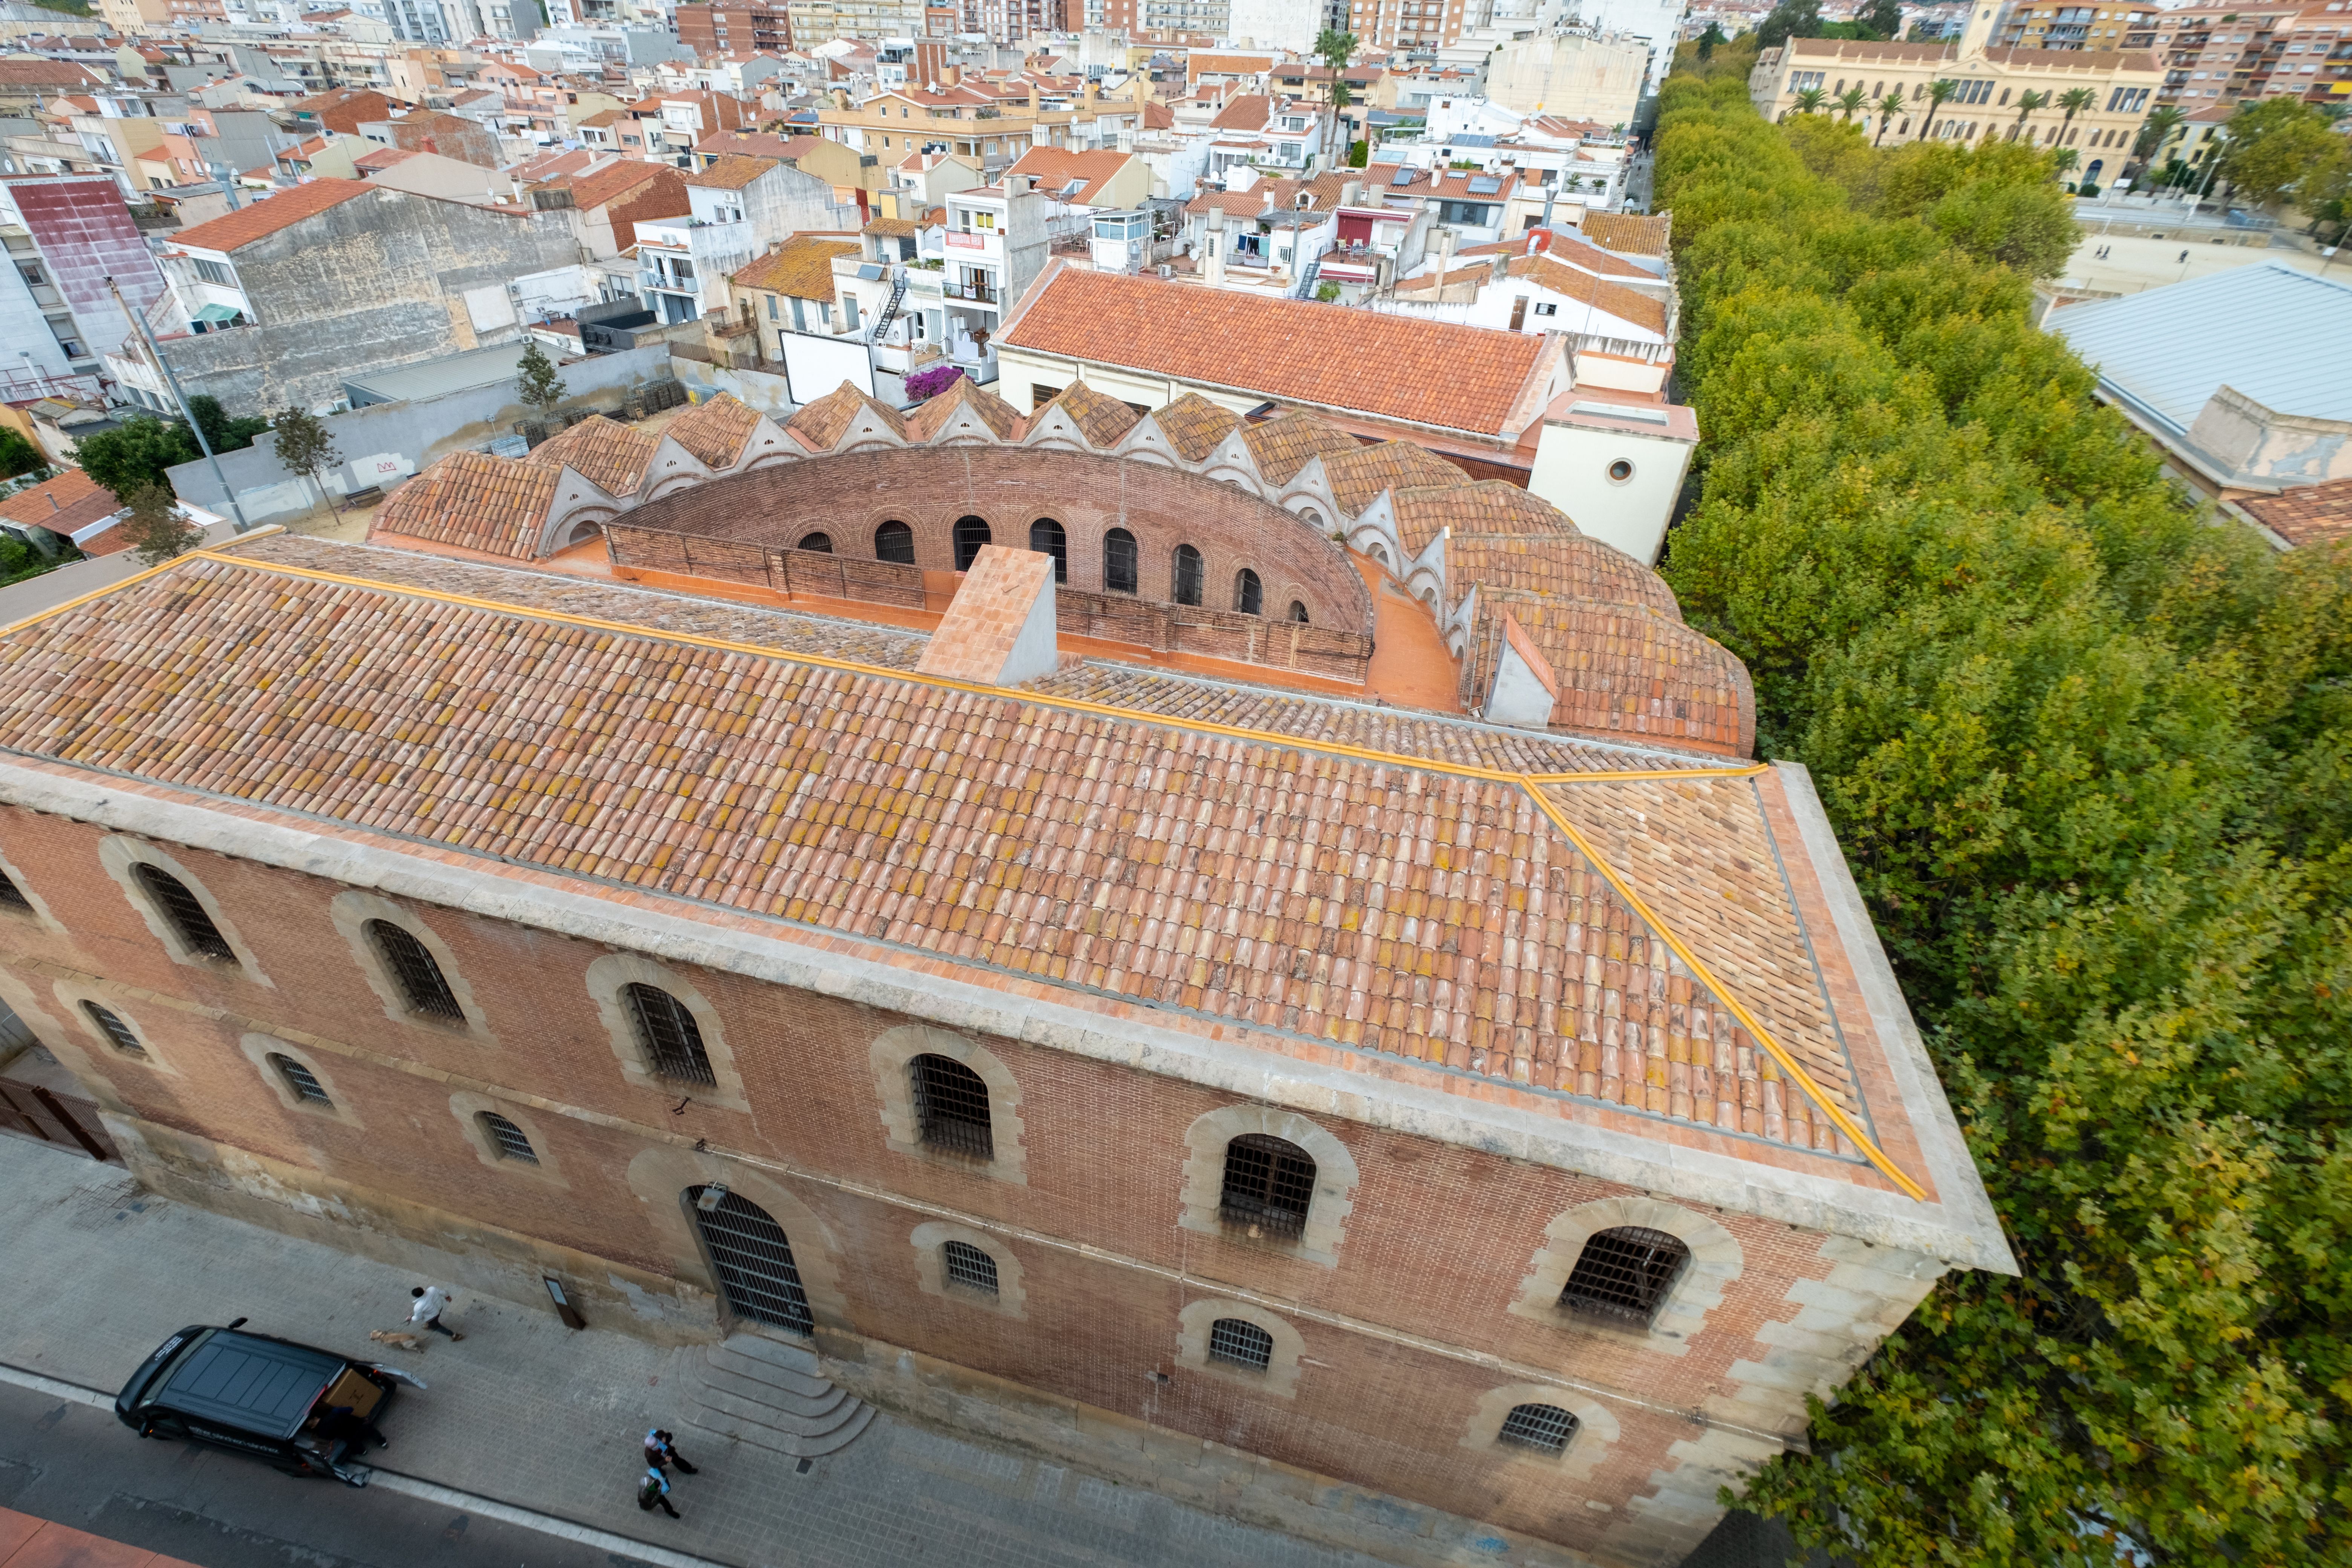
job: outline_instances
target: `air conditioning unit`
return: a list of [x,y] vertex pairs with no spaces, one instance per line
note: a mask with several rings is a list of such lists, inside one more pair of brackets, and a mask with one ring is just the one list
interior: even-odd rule
[[1173,269],[1171,264],[1163,262],[1157,265],[1156,270],[1159,277],[1163,279],[1171,279],[1173,275]]

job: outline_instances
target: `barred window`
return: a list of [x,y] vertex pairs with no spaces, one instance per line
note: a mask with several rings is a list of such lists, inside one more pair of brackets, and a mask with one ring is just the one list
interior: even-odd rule
[[110,1010],[94,1002],[85,1001],[82,1005],[83,1010],[91,1022],[115,1048],[128,1055],[142,1058],[147,1054],[135,1034],[121,1018]]
[[797,549],[816,552],[831,553],[835,550],[830,534],[824,531],[814,531],[803,536],[798,542]]
[[409,1012],[462,1025],[467,1018],[433,955],[413,933],[392,921],[378,919],[366,921],[364,931],[396,984]]
[[687,1005],[669,994],[652,985],[631,983],[622,992],[634,1021],[639,1044],[656,1075],[670,1080],[715,1088],[716,1080],[697,1022]]
[[903,521],[891,519],[877,526],[875,536],[875,552],[877,560],[887,563],[911,565],[916,564],[914,538],[911,527]]
[[1202,605],[1204,572],[1203,557],[1196,548],[1189,544],[1180,544],[1174,552],[1172,574],[1172,597],[1177,604],[1191,606]]
[[1263,592],[1261,579],[1252,569],[1242,568],[1236,575],[1234,598],[1234,607],[1236,612],[1253,616],[1262,615],[1263,606]]
[[1563,1452],[1579,1427],[1576,1416],[1560,1407],[1543,1404],[1525,1404],[1513,1407],[1503,1422],[1498,1436],[1500,1441],[1554,1456]]
[[1284,1140],[1257,1133],[1234,1137],[1227,1145],[1220,1205],[1220,1218],[1231,1225],[1253,1227],[1282,1238],[1295,1238],[1303,1232],[1317,1181],[1317,1164],[1303,1150]]
[[1309,614],[1307,608],[1302,601],[1293,600],[1290,605],[1288,615],[1289,621],[1302,625],[1309,624]]
[[1138,593],[1138,546],[1134,536],[1125,529],[1113,528],[1106,533],[1104,541],[1104,587],[1107,592],[1130,594]]
[[535,1164],[539,1163],[539,1158],[526,1133],[511,1121],[496,1112],[485,1111],[480,1113],[481,1125],[491,1139],[493,1147],[501,1158]]
[[0,907],[30,912],[33,907],[26,897],[15,882],[4,873],[0,873]]
[[174,876],[143,861],[136,866],[134,875],[140,885],[176,932],[184,946],[194,956],[218,961],[234,962],[233,951],[194,894]]
[[1051,518],[1038,518],[1031,525],[1029,542],[1030,551],[1050,554],[1055,563],[1055,582],[1058,584],[1066,583],[1068,575],[1066,533],[1057,521]]
[[986,521],[975,515],[967,515],[958,519],[952,528],[952,537],[955,568],[958,572],[968,571],[973,563],[981,549],[992,542],[992,531]]
[[1587,1240],[1559,1300],[1563,1309],[1646,1327],[1689,1255],[1686,1246],[1672,1235],[1643,1227],[1626,1226],[1603,1230]]
[[942,1247],[944,1271],[948,1282],[992,1295],[999,1293],[998,1275],[994,1259],[982,1249],[957,1240],[947,1240]]
[[993,1158],[989,1098],[985,1083],[974,1071],[953,1059],[935,1054],[922,1054],[910,1061],[914,1105],[922,1143],[982,1159]]
[[318,1079],[307,1066],[283,1054],[270,1052],[266,1058],[300,1100],[330,1107],[334,1104]]
[[1269,1369],[1275,1342],[1269,1331],[1245,1320],[1227,1318],[1215,1320],[1212,1326],[1207,1354],[1209,1359],[1259,1371]]

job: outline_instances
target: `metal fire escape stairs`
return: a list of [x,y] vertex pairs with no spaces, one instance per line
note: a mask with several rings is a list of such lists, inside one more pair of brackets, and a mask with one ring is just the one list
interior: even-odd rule
[[901,306],[908,283],[908,269],[902,266],[897,269],[889,299],[883,311],[879,313],[868,340],[870,345],[878,345],[882,343]]

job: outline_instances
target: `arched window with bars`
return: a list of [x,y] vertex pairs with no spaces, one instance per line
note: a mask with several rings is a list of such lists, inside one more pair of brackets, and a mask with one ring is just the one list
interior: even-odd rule
[[993,1159],[993,1141],[988,1089],[979,1075],[961,1063],[939,1054],[927,1053],[914,1057],[909,1064],[914,1110],[922,1144],[982,1160]]
[[1139,591],[1139,552],[1136,539],[1128,530],[1113,527],[1104,537],[1104,587],[1107,592],[1133,595]]
[[1577,1314],[1647,1328],[1690,1255],[1687,1246],[1673,1235],[1640,1226],[1619,1226],[1597,1232],[1586,1242],[1558,1301],[1560,1307]]
[[333,1101],[320,1080],[308,1066],[282,1053],[268,1053],[267,1060],[300,1100],[331,1108]]
[[982,548],[992,542],[992,531],[986,521],[975,515],[967,515],[959,518],[953,525],[952,535],[955,571],[962,572],[970,569]]
[[1578,1429],[1579,1422],[1574,1415],[1560,1407],[1547,1404],[1533,1403],[1516,1405],[1507,1414],[1497,1434],[1500,1442],[1550,1456],[1563,1453]]
[[487,1110],[480,1113],[480,1122],[492,1148],[500,1159],[537,1165],[540,1162],[539,1155],[522,1129],[508,1118],[496,1112]]
[[1263,587],[1258,574],[1252,569],[1243,568],[1236,574],[1234,592],[1234,608],[1238,613],[1258,616],[1263,611]]
[[876,530],[874,542],[876,559],[882,562],[908,565],[916,564],[914,537],[909,524],[897,520],[883,521]]
[[646,984],[632,983],[623,987],[623,994],[640,1046],[654,1074],[674,1082],[715,1087],[716,1079],[698,1023],[687,1005],[666,991]]
[[93,1001],[84,1001],[81,1005],[87,1017],[113,1047],[123,1054],[142,1058],[148,1055],[137,1036],[121,1017],[110,1009]]
[[1243,1319],[1219,1318],[1212,1324],[1206,1359],[1254,1371],[1267,1371],[1271,1364],[1274,1348],[1273,1335],[1258,1325]]
[[363,929],[370,943],[395,984],[410,1014],[457,1024],[466,1023],[466,1016],[434,956],[417,936],[388,920],[368,920]]
[[829,533],[823,531],[813,531],[801,537],[797,545],[798,549],[815,552],[833,553],[834,544]]
[[1029,536],[1029,549],[1033,552],[1045,553],[1053,558],[1055,565],[1055,582],[1058,584],[1066,583],[1068,576],[1068,555],[1066,531],[1056,519],[1040,518],[1032,522]]
[[1303,1150],[1284,1139],[1254,1133],[1235,1137],[1227,1144],[1220,1198],[1220,1218],[1228,1225],[1245,1228],[1253,1235],[1293,1240],[1302,1235],[1311,1205],[1318,1174],[1315,1161]]
[[999,1276],[994,1259],[982,1248],[959,1240],[950,1239],[942,1244],[943,1276],[949,1284],[992,1296],[1000,1292]]
[[178,878],[143,860],[137,865],[133,876],[190,955],[212,961],[235,963],[235,952],[196,896]]
[[1172,561],[1172,596],[1176,604],[1198,607],[1203,603],[1204,561],[1201,551],[1186,542],[1176,547]]

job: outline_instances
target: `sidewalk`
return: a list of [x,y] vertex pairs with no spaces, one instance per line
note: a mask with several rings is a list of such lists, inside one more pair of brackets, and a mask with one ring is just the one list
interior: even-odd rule
[[248,1316],[253,1329],[398,1365],[431,1385],[401,1400],[388,1422],[393,1446],[374,1457],[389,1470],[725,1563],[775,1568],[892,1564],[1280,1568],[1370,1568],[1378,1560],[1316,1546],[882,1414],[852,1445],[798,1473],[790,1458],[750,1447],[686,1451],[702,1473],[674,1479],[680,1522],[638,1511],[633,1493],[642,1433],[652,1425],[680,1427],[703,1348],[658,1348],[614,1332],[566,1331],[552,1315],[461,1291],[446,1321],[468,1336],[412,1355],[370,1344],[368,1330],[400,1325],[415,1275],[142,1194],[121,1170],[0,1139],[0,1363],[109,1392],[176,1328]]

